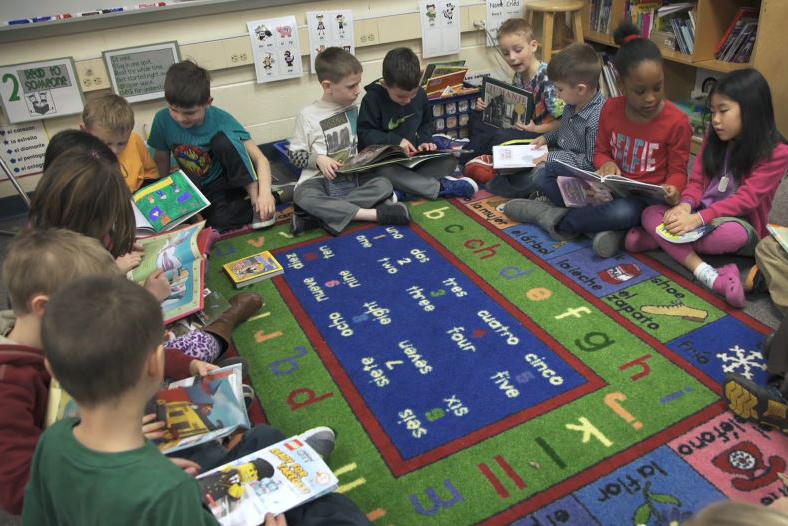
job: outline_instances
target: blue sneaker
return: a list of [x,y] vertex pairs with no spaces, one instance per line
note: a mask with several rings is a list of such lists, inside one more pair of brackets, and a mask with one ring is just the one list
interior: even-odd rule
[[451,149],[461,149],[469,143],[470,139],[466,138],[458,139],[445,134],[433,134],[432,138],[435,145],[440,149],[446,150]]
[[438,197],[457,197],[470,198],[479,190],[478,186],[474,180],[467,177],[457,177],[447,176],[439,180],[440,186]]

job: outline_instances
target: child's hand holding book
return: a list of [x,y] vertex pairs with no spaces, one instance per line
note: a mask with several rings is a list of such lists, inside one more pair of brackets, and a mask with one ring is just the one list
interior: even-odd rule
[[664,215],[663,220],[666,230],[671,234],[679,236],[696,229],[700,227],[704,224],[702,219],[698,213],[691,213],[691,206],[687,203],[680,203],[680,204],[668,210]]
[[326,155],[319,155],[317,159],[317,165],[321,172],[328,180],[332,180],[336,178],[336,172],[342,165],[337,161],[331,158]]
[[600,176],[604,177],[608,175],[621,175],[621,171],[614,161],[607,161],[599,167],[596,173]]

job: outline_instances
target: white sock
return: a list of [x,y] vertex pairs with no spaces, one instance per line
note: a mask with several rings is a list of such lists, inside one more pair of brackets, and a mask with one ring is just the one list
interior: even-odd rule
[[703,262],[693,271],[694,276],[709,289],[713,289],[713,284],[716,279],[719,275],[717,270],[713,267],[707,263]]

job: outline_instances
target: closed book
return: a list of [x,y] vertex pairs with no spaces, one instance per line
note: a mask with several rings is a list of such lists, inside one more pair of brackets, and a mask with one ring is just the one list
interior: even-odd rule
[[269,251],[264,251],[259,253],[249,256],[224,264],[223,267],[236,288],[240,288],[281,274],[285,271],[281,265]]

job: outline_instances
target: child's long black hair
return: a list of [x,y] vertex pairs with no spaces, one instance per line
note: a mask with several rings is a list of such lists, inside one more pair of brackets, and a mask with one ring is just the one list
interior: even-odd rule
[[748,176],[757,163],[769,159],[775,147],[781,142],[786,142],[784,137],[778,131],[775,120],[772,99],[768,83],[761,73],[754,69],[748,68],[731,72],[719,80],[709,95],[709,102],[714,94],[726,96],[740,105],[741,132],[738,138],[732,141],[722,141],[713,129],[709,131],[702,156],[703,171],[712,178],[723,170],[726,154],[728,155],[728,170],[737,182]]
[[660,50],[655,43],[648,39],[642,38],[639,29],[630,22],[624,21],[618,26],[613,35],[615,43],[620,46],[613,59],[613,63],[621,79],[627,78],[632,69],[636,67],[642,62],[648,60],[661,64],[663,60]]

